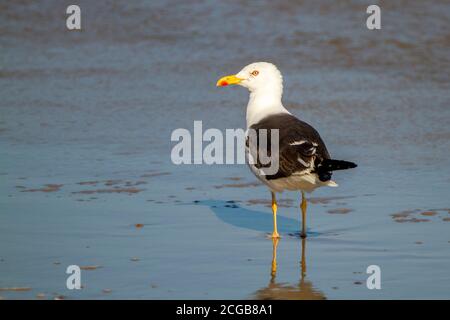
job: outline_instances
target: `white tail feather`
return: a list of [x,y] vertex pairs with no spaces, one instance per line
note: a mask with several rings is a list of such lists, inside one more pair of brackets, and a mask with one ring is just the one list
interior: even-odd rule
[[325,184],[330,187],[338,187],[338,185],[335,181],[331,180],[330,180],[325,183]]

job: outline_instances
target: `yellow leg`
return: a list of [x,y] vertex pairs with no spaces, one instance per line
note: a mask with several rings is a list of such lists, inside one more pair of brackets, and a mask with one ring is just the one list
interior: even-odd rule
[[278,238],[274,238],[272,239],[273,243],[273,249],[272,264],[271,271],[272,281],[275,278],[277,270],[277,247],[279,239]]
[[307,236],[306,231],[306,219],[307,201],[305,195],[305,194],[302,190],[302,201],[300,207],[301,207],[302,215],[302,230],[300,235],[303,239],[304,238]]
[[301,259],[301,279],[303,280],[306,274],[306,240],[307,239],[303,238],[300,240],[302,241],[301,246],[302,244]]
[[280,237],[277,231],[277,215],[276,217],[277,211],[277,206],[276,197],[274,192],[271,193],[272,197],[272,204],[273,220],[273,224],[274,230],[273,228],[272,238],[280,238]]

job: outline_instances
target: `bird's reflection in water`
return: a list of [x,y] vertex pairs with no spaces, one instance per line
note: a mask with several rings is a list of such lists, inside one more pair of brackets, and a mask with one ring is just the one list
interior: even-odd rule
[[305,279],[306,275],[306,239],[301,239],[301,275],[298,284],[276,283],[277,265],[277,253],[278,239],[273,239],[273,251],[271,273],[271,277],[268,286],[257,291],[254,295],[254,299],[269,300],[277,299],[286,300],[322,300],[326,299],[325,295],[321,292],[314,288],[311,282]]

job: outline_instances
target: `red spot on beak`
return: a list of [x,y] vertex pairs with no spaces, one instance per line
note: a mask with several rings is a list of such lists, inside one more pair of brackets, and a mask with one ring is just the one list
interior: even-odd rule
[[220,85],[223,86],[227,86],[228,84],[228,82],[224,80],[225,81],[221,81]]

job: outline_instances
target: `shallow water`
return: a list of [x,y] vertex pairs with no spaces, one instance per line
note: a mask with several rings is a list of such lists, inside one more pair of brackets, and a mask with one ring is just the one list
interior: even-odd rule
[[[410,1],[382,2],[382,31],[368,31],[365,26],[366,1],[346,1],[331,5],[325,1],[292,3],[285,1],[261,1],[250,6],[241,1],[200,1],[189,4],[167,1],[134,1],[127,3],[77,1],[82,9],[83,32],[65,31],[65,6],[56,1],[15,1],[0,7],[1,52],[0,69],[0,146],[3,153],[0,162],[0,296],[7,299],[28,298],[102,299],[135,298],[174,299],[307,298],[331,299],[450,298],[450,233],[450,128],[450,5],[444,1]],[[243,66],[258,59],[275,62],[284,74],[285,104],[292,112],[318,129],[334,158],[356,161],[359,168],[334,174],[340,188],[321,189],[309,195],[308,238],[303,246],[299,237],[299,194],[287,193],[280,196],[279,223],[282,239],[276,244],[276,273],[273,268],[274,244],[266,236],[272,227],[268,190],[258,184],[245,165],[174,166],[170,159],[170,133],[177,128],[193,129],[193,120],[202,120],[204,128],[243,128],[247,93],[241,88],[215,89],[215,81],[222,75],[237,72]],[[67,290],[65,268],[72,264],[82,266],[82,291]],[[366,289],[366,267],[373,264],[381,266],[382,290]]]

